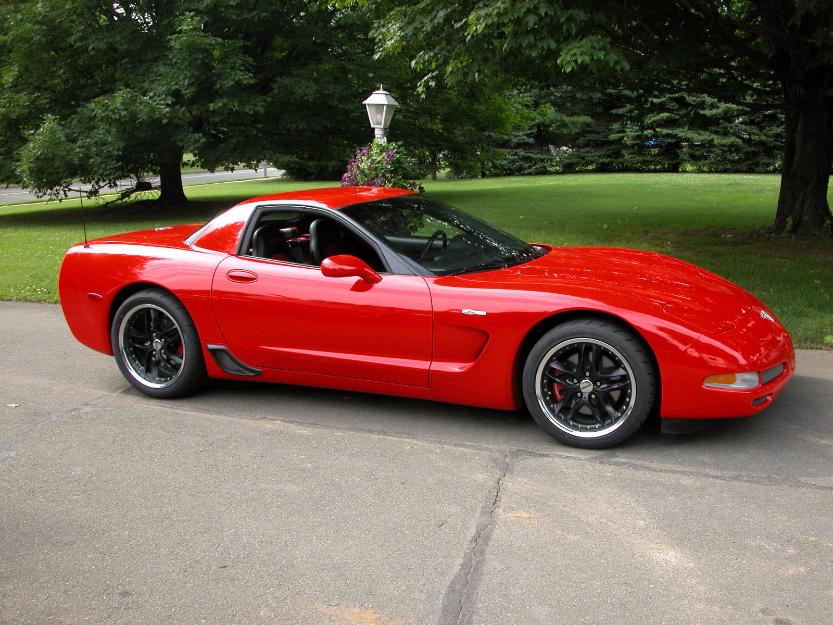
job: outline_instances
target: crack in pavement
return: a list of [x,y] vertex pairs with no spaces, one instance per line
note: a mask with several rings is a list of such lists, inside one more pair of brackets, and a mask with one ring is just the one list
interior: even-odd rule
[[487,499],[478,516],[473,535],[463,555],[460,565],[449,583],[441,603],[438,621],[440,625],[467,625],[471,624],[476,597],[483,574],[483,567],[485,563],[485,555],[494,527],[494,516],[500,501],[502,484],[511,467],[512,452],[505,452],[497,460],[499,472],[492,489],[493,495]]
[[17,451],[17,447],[19,443],[35,430],[44,425],[70,415],[85,413],[91,411],[93,407],[101,403],[105,400],[116,396],[124,392],[126,388],[113,392],[109,392],[98,395],[91,399],[76,405],[56,412],[50,413],[38,420],[28,424],[20,428],[8,438],[0,443],[0,466],[4,465],[6,461],[15,456]]

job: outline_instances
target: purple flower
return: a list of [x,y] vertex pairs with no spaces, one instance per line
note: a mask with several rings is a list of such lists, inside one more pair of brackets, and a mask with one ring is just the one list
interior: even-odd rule
[[396,147],[387,147],[375,142],[371,145],[358,147],[353,158],[348,161],[345,172],[340,179],[343,186],[389,186],[412,187],[414,183],[404,179],[402,174],[396,170],[396,163],[397,151]]

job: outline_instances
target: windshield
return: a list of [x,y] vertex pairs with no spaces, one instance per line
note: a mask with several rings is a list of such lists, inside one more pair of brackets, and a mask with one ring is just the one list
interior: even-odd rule
[[436,275],[448,275],[506,267],[522,263],[540,256],[543,252],[503,231],[457,209],[419,196],[407,195],[350,206],[341,211],[378,237],[399,253],[415,261]]

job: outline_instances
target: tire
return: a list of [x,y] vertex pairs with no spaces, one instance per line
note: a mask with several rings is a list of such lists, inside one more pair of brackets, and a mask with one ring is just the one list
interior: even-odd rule
[[155,398],[175,398],[194,392],[204,384],[207,377],[202,349],[194,323],[184,306],[171,294],[163,290],[150,288],[142,290],[128,297],[117,309],[111,325],[111,344],[116,362],[123,375],[131,384],[144,393]]
[[548,331],[532,348],[525,361],[522,377],[522,389],[527,408],[538,425],[557,440],[573,447],[600,449],[617,445],[629,438],[643,425],[653,408],[657,393],[658,380],[650,356],[640,340],[630,332],[614,324],[596,319],[578,319],[561,324]]

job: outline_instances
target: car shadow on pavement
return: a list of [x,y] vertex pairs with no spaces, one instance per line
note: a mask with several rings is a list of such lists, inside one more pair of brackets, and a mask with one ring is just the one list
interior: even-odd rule
[[192,397],[189,401],[210,406],[223,411],[233,406],[236,410],[236,416],[252,416],[299,421],[315,422],[325,418],[327,425],[340,425],[362,429],[376,429],[380,424],[385,430],[394,426],[423,429],[427,426],[436,427],[446,425],[456,430],[492,428],[512,430],[534,428],[535,424],[526,411],[503,411],[435,402],[425,400],[301,386],[213,380],[208,388],[200,394]]
[[[538,428],[526,410],[503,411],[380,395],[289,385],[214,380],[205,390],[194,396],[172,401],[172,407],[209,414],[256,420],[274,420],[460,444],[554,452],[568,450]],[[801,400],[827,381],[804,376],[795,376],[782,395],[764,412],[747,418],[715,419],[705,430],[684,434],[663,434],[660,430],[660,419],[654,415],[630,441],[615,448],[617,455],[674,454],[683,450],[728,453],[736,451],[788,446],[796,428],[814,427],[833,440],[832,422],[817,410],[802,410]]]

